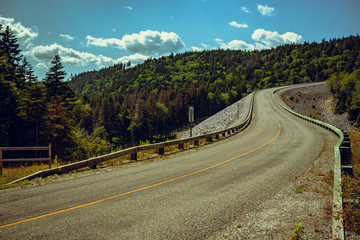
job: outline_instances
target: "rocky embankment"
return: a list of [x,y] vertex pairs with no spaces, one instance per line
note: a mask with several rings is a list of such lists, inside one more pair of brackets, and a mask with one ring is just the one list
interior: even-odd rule
[[310,86],[292,89],[287,91],[283,91],[281,95],[283,101],[295,111],[299,113],[331,124],[335,126],[344,131],[349,131],[354,130],[353,126],[349,122],[347,113],[339,114],[335,114],[333,111],[335,103],[331,93],[327,88],[325,83],[320,85]]
[[[234,126],[244,120],[245,120],[249,110],[250,105],[251,95],[249,95],[215,114],[193,127],[193,136],[196,136],[221,130]],[[179,138],[182,139],[190,137],[190,130],[188,129],[184,131],[179,133]],[[195,119],[196,117],[196,108],[195,110]]]

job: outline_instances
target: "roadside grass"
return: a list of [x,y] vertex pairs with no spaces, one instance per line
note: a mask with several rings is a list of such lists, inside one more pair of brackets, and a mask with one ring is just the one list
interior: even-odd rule
[[360,131],[351,131],[349,133],[351,145],[352,161],[354,172],[354,178],[348,177],[343,177],[343,199],[350,200],[350,202],[344,204],[344,223],[346,230],[360,235]]
[[[39,171],[50,169],[48,164],[40,163],[35,163],[33,164],[29,164],[13,167],[7,167],[3,168],[3,172],[1,177],[0,175],[0,189],[4,187],[1,185],[5,184],[29,175]],[[52,168],[67,164],[67,162],[61,162],[59,163],[56,159],[51,165]]]

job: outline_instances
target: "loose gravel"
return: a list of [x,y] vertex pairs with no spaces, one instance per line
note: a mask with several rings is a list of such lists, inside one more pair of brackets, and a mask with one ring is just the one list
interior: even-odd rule
[[[193,130],[193,136],[198,136],[203,134],[210,133],[218,131],[234,126],[244,120],[245,120],[249,110],[250,105],[251,95],[249,95],[215,114],[193,127],[192,132]],[[190,130],[188,129],[179,133],[179,139],[182,139],[190,137]]]

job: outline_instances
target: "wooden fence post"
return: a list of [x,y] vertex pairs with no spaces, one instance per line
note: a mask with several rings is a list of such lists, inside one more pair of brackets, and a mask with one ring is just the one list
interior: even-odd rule
[[2,160],[3,156],[2,153],[2,149],[0,149],[0,176],[2,176],[3,165]]
[[158,149],[158,154],[163,155],[164,155],[165,152],[164,147],[162,147]]
[[137,152],[133,153],[131,153],[131,160],[137,160]]

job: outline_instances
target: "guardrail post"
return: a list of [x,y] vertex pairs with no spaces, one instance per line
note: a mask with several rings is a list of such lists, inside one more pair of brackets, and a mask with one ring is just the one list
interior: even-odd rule
[[212,142],[212,137],[207,137],[206,140],[208,142]]
[[222,137],[225,137],[226,136],[226,132],[223,132],[222,135]]
[[133,153],[131,155],[131,160],[137,160],[137,152]]
[[214,137],[218,140],[219,139],[219,135],[217,135]]
[[179,150],[182,149],[184,149],[184,143],[180,143],[178,146]]
[[353,167],[350,165],[343,165],[341,166],[343,174],[350,177],[353,177]]
[[165,150],[164,152],[164,147],[158,149],[158,154],[163,155],[164,155]]
[[349,165],[350,163],[350,158],[349,149],[350,151],[349,147],[341,146],[340,147],[341,164],[344,165]]
[[49,169],[51,169],[52,155],[52,148],[50,143],[49,146],[49,152],[48,150],[49,154],[48,152],[49,156]]
[[195,140],[194,143],[195,146],[198,146],[199,144],[199,140]]
[[341,145],[342,146],[350,148],[350,141],[343,141]]
[[0,149],[0,176],[2,176],[3,165],[2,160],[2,156],[3,158],[2,153],[2,149]]
[[97,164],[95,163],[89,163],[89,165],[88,165],[90,169],[96,169]]

